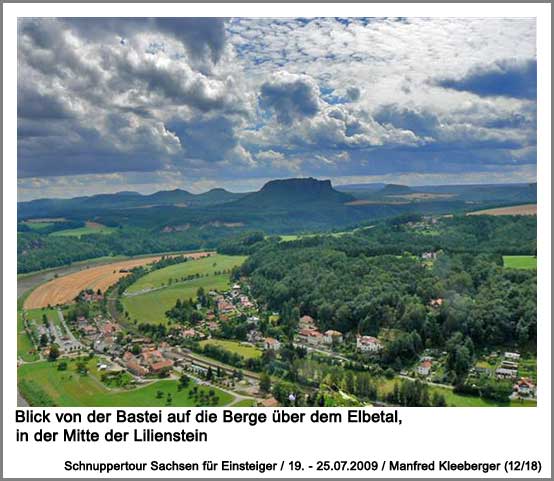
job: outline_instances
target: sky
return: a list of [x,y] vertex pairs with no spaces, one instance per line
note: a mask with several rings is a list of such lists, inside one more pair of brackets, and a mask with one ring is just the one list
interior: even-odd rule
[[30,18],[18,20],[18,198],[66,197],[131,190],[143,193],[180,188],[199,193],[218,186],[234,191],[256,190],[271,178],[308,177],[331,179],[334,184],[389,182],[409,185],[526,182],[536,182],[536,28],[534,19],[496,18],[359,18],[261,19],[237,18]]

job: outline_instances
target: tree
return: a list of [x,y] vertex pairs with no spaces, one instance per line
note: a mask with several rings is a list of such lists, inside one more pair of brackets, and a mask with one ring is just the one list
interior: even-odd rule
[[48,360],[50,361],[54,361],[59,357],[60,353],[58,346],[56,344],[52,344],[49,349]]
[[40,337],[39,343],[41,347],[45,347],[48,343],[48,338],[47,334],[43,333]]
[[179,382],[179,387],[183,389],[188,387],[190,383],[190,377],[187,375],[183,373],[180,377]]
[[267,373],[263,372],[260,378],[260,391],[265,393],[269,393],[271,388],[271,379],[270,377]]

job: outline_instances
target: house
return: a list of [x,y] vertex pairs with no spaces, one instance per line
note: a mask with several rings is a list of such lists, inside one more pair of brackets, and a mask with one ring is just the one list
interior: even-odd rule
[[169,359],[164,359],[154,363],[150,366],[150,371],[153,373],[158,373],[163,370],[171,368],[173,365],[173,361]]
[[305,328],[309,329],[313,329],[316,327],[314,319],[311,316],[305,315],[300,318],[299,322],[299,326],[301,329]]
[[503,368],[517,370],[518,368],[518,363],[510,361],[504,360],[503,360],[501,364],[502,369]]
[[195,338],[197,335],[197,333],[194,328],[193,330],[191,327],[191,329],[187,329],[182,331],[182,336],[186,338]]
[[381,343],[377,338],[370,336],[363,336],[357,335],[356,340],[356,348],[362,352],[367,352],[374,353],[380,351],[383,347]]
[[504,355],[505,358],[514,361],[516,361],[520,359],[520,355],[519,353],[511,352],[505,352]]
[[148,369],[142,366],[133,358],[133,359],[128,360],[125,365],[130,372],[138,376],[144,376],[148,373]]
[[208,329],[213,330],[217,330],[219,327],[219,323],[214,321],[211,321],[207,323],[207,325]]
[[252,330],[247,333],[247,339],[249,342],[254,344],[258,342],[263,340],[263,337],[259,331],[255,330]]
[[428,376],[431,370],[432,366],[432,361],[428,360],[426,360],[421,362],[417,369],[418,374],[425,376]]
[[264,399],[261,403],[261,405],[264,407],[277,407],[279,406],[279,402],[273,397],[268,397],[270,398]]
[[518,383],[514,385],[514,391],[515,391],[522,395],[528,395],[533,393],[535,389],[535,386],[530,378],[521,378]]
[[500,367],[496,369],[495,373],[497,378],[500,379],[515,379],[517,375],[517,370],[512,369],[508,369]]
[[441,298],[437,298],[435,299],[431,299],[430,303],[428,304],[432,307],[436,308],[440,307],[443,303],[444,300]]
[[435,260],[437,257],[437,253],[435,252],[424,252],[421,257],[422,257],[423,260]]
[[280,343],[277,339],[269,337],[264,338],[264,348],[267,349],[271,350],[276,351],[280,349]]
[[324,338],[323,340],[325,344],[329,344],[329,345],[341,343],[343,340],[343,336],[341,332],[336,330],[327,330],[324,334]]
[[234,311],[234,306],[230,303],[223,299],[218,301],[217,306],[219,312],[222,313],[228,313]]
[[304,328],[300,330],[298,336],[300,341],[312,345],[319,345],[324,343],[324,338],[323,334],[318,331],[317,329],[313,328]]

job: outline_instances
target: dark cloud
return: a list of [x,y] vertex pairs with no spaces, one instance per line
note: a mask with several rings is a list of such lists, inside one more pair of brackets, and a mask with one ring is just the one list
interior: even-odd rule
[[473,67],[465,76],[458,78],[437,79],[436,84],[442,87],[457,90],[471,92],[484,97],[493,96],[500,96],[524,99],[536,99],[537,91],[537,64],[535,59],[529,59],[524,61],[508,60],[498,61],[490,65]]
[[382,124],[390,124],[397,128],[409,130],[418,135],[425,136],[429,136],[434,135],[439,127],[439,121],[436,115],[423,109],[418,110],[396,104],[388,104],[379,108],[374,115],[375,120]]
[[356,87],[349,87],[346,92],[348,97],[350,101],[354,102],[358,100],[359,100],[361,93],[360,89]]
[[55,95],[51,95],[33,90],[29,88],[21,87],[18,91],[18,104],[17,106],[18,118],[23,119],[45,120],[50,119],[66,119],[72,117],[72,113],[62,99]]
[[217,63],[221,57],[225,44],[225,26],[223,18],[62,18],[61,20],[80,36],[94,40],[105,40],[107,35],[111,34],[124,39],[138,32],[156,32],[171,36],[182,43],[191,57],[197,60],[208,55],[213,63]]
[[305,117],[312,117],[318,112],[320,107],[319,94],[319,89],[316,83],[310,77],[303,75],[290,74],[285,72],[278,73],[270,80],[262,84],[260,91],[260,103],[262,107],[270,110],[275,113],[277,119],[280,123],[288,125],[292,124],[294,120],[301,119]]
[[226,154],[238,144],[234,128],[234,122],[228,118],[223,116],[213,117],[214,118],[196,119],[189,121],[174,119],[166,124],[167,129],[174,133],[179,138],[184,149],[187,157],[204,160],[210,162],[216,162],[225,160]]

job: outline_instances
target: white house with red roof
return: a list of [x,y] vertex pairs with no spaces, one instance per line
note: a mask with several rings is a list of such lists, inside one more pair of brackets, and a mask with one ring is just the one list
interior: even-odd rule
[[375,353],[380,351],[383,347],[381,342],[376,338],[372,336],[366,336],[356,335],[356,346],[359,351],[364,352]]

